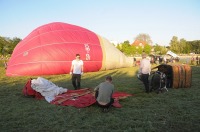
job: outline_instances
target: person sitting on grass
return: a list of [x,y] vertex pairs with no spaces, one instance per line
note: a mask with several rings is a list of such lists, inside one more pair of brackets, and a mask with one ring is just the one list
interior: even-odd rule
[[114,85],[112,83],[112,78],[111,76],[107,76],[105,80],[106,81],[99,84],[99,85],[95,87],[94,92],[95,90],[95,96],[97,105],[102,108],[103,112],[108,112],[110,106],[114,103],[114,98],[113,100],[112,95],[114,91]]

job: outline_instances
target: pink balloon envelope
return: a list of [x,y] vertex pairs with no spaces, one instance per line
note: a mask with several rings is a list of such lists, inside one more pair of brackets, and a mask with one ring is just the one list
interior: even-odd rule
[[81,58],[84,63],[84,72],[91,72],[95,71],[111,69],[131,66],[132,62],[123,54],[110,43],[109,41],[102,37],[87,29],[74,25],[58,22],[53,22],[55,23],[50,23],[37,28],[34,30],[17,45],[14,50],[8,63],[6,74],[8,76],[34,76],[45,75],[68,74],[70,71],[71,63],[77,53],[80,54]]

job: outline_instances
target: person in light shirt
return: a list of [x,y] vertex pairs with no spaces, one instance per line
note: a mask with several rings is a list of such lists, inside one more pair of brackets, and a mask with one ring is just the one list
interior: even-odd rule
[[114,103],[114,98],[113,100],[112,95],[114,92],[114,85],[112,83],[112,78],[111,76],[107,76],[104,82],[100,83],[99,85],[95,87],[94,92],[95,90],[95,97],[97,102],[96,102],[99,107],[103,108],[103,110],[102,108],[103,112],[108,112],[110,106]]
[[141,79],[145,87],[146,94],[147,93],[151,92],[150,91],[149,86],[149,80],[148,80],[151,70],[151,68],[150,59],[148,59],[146,54],[144,52],[142,55],[142,60],[140,61],[140,65],[139,72],[141,75]]
[[81,85],[80,82],[81,84],[81,76],[83,73],[83,62],[84,61],[80,60],[80,54],[76,54],[76,59],[73,60],[72,63],[70,71],[70,73],[72,76],[72,84],[75,89],[75,90],[80,89]]

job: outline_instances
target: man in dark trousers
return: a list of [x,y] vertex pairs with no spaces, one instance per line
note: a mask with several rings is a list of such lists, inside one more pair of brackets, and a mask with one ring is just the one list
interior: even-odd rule
[[146,94],[147,93],[151,92],[150,91],[149,86],[149,80],[148,79],[151,71],[151,67],[150,60],[148,59],[146,54],[144,52],[142,55],[142,60],[140,62],[140,67],[139,72],[141,75],[141,79],[145,87]]
[[108,112],[109,107],[114,103],[114,98],[113,100],[112,95],[114,91],[114,85],[112,83],[112,78],[111,76],[107,76],[105,80],[105,82],[100,83],[96,88],[95,86],[94,92],[95,90],[95,95],[97,102],[96,102],[98,106],[101,106],[99,107],[103,108],[103,112]]
[[84,61],[80,60],[80,54],[76,54],[76,59],[73,60],[72,63],[70,71],[70,73],[72,76],[72,84],[75,89],[76,91],[76,89],[80,89],[81,85],[80,82],[81,84],[81,76],[83,73],[83,62]]

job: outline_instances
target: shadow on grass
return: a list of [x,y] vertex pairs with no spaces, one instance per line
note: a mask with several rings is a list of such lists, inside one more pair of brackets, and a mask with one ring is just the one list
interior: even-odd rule
[[[26,98],[22,96],[22,89],[29,77],[6,77],[5,72],[3,67],[0,67],[0,98],[1,96],[0,102],[1,106],[0,113],[0,127],[1,131],[116,131],[168,131],[172,132],[183,131],[200,131],[199,120],[200,122],[199,113],[200,88],[199,90],[200,67],[192,66],[192,70],[193,74],[192,79],[192,87],[187,89],[183,88],[177,89],[169,89],[169,92],[162,94],[151,93],[147,94],[143,92],[143,84],[137,79],[136,74],[139,67],[124,68],[112,70],[86,73],[82,76],[82,87],[84,88],[88,87],[93,88],[100,83],[105,80],[105,76],[110,75],[113,77],[113,81],[116,90],[134,94],[135,96],[124,99],[120,101],[123,107],[119,109],[117,108],[111,108],[111,112],[104,114],[99,110],[96,105],[80,109],[68,106],[62,106],[50,105],[44,100],[36,100],[32,98]],[[71,82],[70,75],[56,75],[52,76],[41,76],[51,81],[60,87],[64,87],[69,89],[73,89]]]

